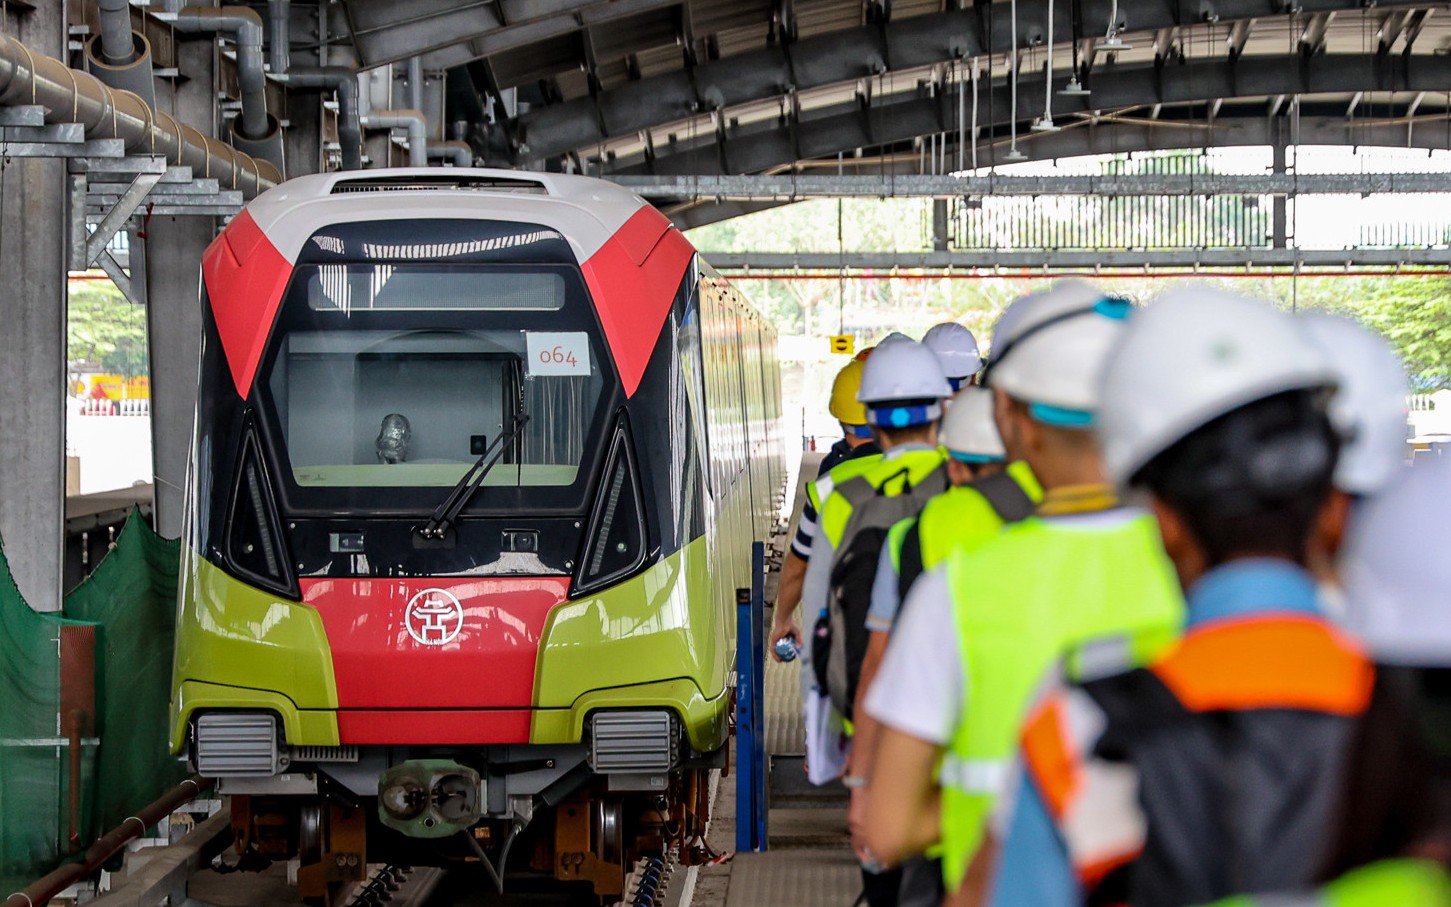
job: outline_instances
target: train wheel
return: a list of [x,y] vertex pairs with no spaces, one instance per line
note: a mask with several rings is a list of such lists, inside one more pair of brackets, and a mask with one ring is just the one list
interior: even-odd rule
[[594,824],[593,833],[596,856],[604,863],[624,864],[624,851],[623,804],[619,801],[609,801],[599,800],[594,803]]
[[299,818],[300,832],[299,852],[300,866],[297,873],[297,894],[309,903],[332,905],[348,883],[363,881],[366,877],[366,812],[361,808],[351,808],[329,801],[318,805],[317,813],[311,817],[305,809]]
[[[555,810],[554,876],[563,881],[586,881],[592,884],[596,895],[603,899],[620,896],[623,892],[625,869],[622,860],[623,829],[622,816],[618,803],[611,809],[605,801],[582,799],[562,802]],[[602,854],[622,854],[607,860]]]

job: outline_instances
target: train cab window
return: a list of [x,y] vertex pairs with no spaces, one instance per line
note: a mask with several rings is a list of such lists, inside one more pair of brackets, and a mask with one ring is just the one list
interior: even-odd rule
[[449,489],[501,435],[509,442],[470,507],[490,507],[489,486],[513,490],[499,505],[581,510],[595,455],[612,373],[577,270],[549,265],[483,265],[372,262],[299,266],[285,297],[266,372],[266,401],[279,444],[288,501],[306,508],[369,503],[384,510],[432,510],[437,495],[421,489]]
[[236,486],[233,494],[225,554],[236,573],[262,586],[285,595],[292,594],[292,574],[264,463],[260,455],[254,429],[249,428],[243,444]]
[[626,423],[622,418],[614,436],[603,480],[597,493],[575,594],[581,594],[617,581],[634,571],[644,560],[646,543],[642,503],[632,444]]

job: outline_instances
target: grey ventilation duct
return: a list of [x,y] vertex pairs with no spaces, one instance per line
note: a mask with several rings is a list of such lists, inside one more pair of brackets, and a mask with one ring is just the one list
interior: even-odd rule
[[131,63],[135,58],[130,17],[130,7],[129,0],[98,0],[100,28],[99,39],[102,61],[111,66],[123,66]]
[[269,64],[274,77],[284,78],[290,66],[290,0],[268,0],[269,38]]
[[239,6],[206,7],[187,6],[177,13],[173,26],[177,31],[185,33],[217,33],[230,36],[235,41],[237,74],[242,113],[232,123],[232,144],[252,155],[272,161],[279,169],[283,169],[283,143],[280,122],[267,111],[266,88],[263,51],[264,28],[261,17],[250,8]]
[[191,167],[195,174],[217,179],[222,186],[240,190],[249,199],[281,181],[281,171],[274,165],[233,148],[149,107],[135,93],[113,89],[92,75],[67,68],[61,61],[35,52],[8,35],[0,34],[0,105],[37,105],[44,108],[46,123],[81,122],[88,138],[120,138],[129,153],[160,155],[173,164]]
[[306,68],[290,68],[287,74],[289,84],[296,87],[336,91],[339,106],[338,123],[338,133],[341,150],[342,168],[346,170],[361,170],[361,130],[357,78],[353,70],[343,67],[310,67]]
[[409,151],[409,167],[427,167],[427,158],[426,117],[420,110],[385,110],[370,113],[362,118],[362,125],[371,128],[407,128]]
[[465,168],[472,167],[474,161],[473,150],[467,142],[457,140],[436,142],[432,141],[426,142],[426,154],[428,158],[452,158],[454,167]]
[[88,40],[85,46],[86,69],[111,87],[130,91],[136,94],[150,107],[155,108],[155,98],[151,52],[149,42],[144,35],[132,31],[129,0],[98,0],[100,32]]

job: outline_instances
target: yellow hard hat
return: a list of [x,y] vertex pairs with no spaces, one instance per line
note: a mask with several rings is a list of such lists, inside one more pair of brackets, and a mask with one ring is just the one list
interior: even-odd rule
[[855,358],[840,370],[833,383],[829,406],[830,414],[843,423],[850,425],[864,425],[868,422],[865,405],[857,400],[864,368],[864,361]]

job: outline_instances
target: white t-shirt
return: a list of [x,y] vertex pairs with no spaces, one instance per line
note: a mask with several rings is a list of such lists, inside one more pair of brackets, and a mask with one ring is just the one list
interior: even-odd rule
[[963,657],[955,628],[946,570],[940,566],[920,576],[909,591],[894,626],[887,653],[866,697],[865,708],[872,718],[900,732],[942,747],[949,743],[961,717],[966,699]]

